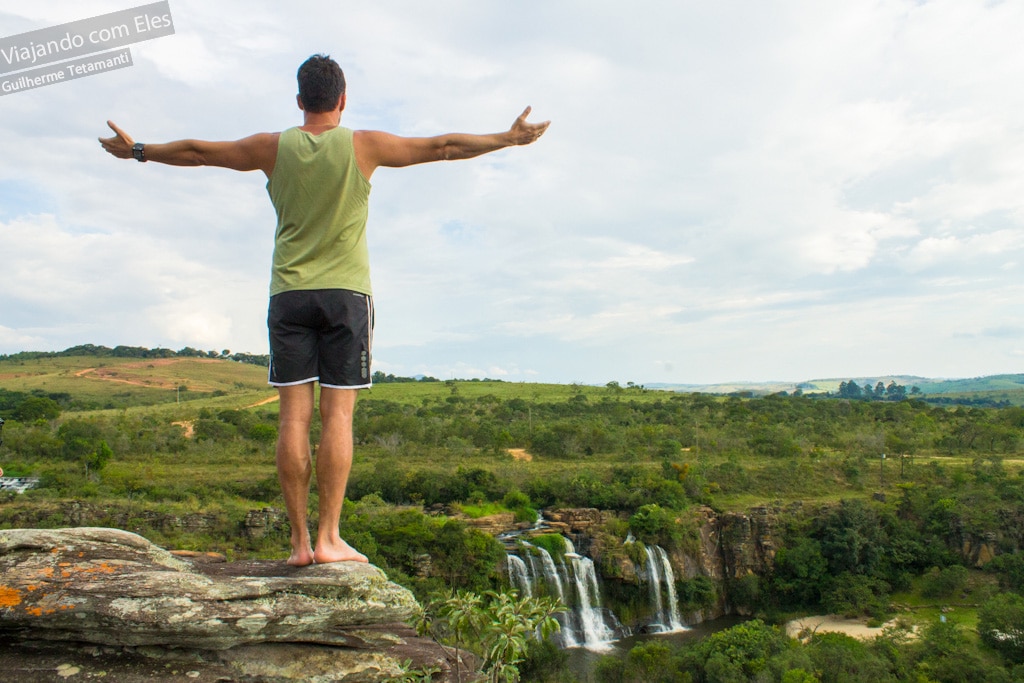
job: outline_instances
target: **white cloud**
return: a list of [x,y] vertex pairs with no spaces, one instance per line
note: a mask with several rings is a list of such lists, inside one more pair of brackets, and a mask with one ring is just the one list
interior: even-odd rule
[[[345,124],[415,135],[454,130],[489,132],[505,128],[526,104],[554,125],[535,147],[506,150],[474,161],[378,172],[373,179],[370,235],[378,310],[376,366],[388,372],[591,381],[707,381],[905,372],[949,376],[1020,371],[1020,348],[999,335],[955,336],[1019,321],[1019,271],[1024,223],[1024,130],[1017,124],[1022,105],[1024,5],[973,0],[827,5],[806,0],[738,5],[649,4],[623,9],[610,1],[567,0],[531,8],[451,0],[442,6],[387,0],[343,4],[173,0],[176,35],[134,45],[135,67],[0,98],[0,259],[0,352],[88,343],[187,345],[264,352],[265,296],[274,218],[260,176],[209,169],[174,169],[112,160],[94,142],[110,117],[143,142],[185,137],[225,139],[296,124],[294,69],[311,52],[329,52],[343,63],[350,85]],[[56,0],[0,9],[0,33],[9,34],[124,8],[117,0]]]

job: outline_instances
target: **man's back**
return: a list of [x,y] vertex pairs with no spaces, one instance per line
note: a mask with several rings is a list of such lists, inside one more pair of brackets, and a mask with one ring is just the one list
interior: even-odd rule
[[353,144],[353,131],[339,126],[315,134],[291,127],[279,136],[276,162],[267,184],[267,189],[278,216],[270,294],[274,295],[286,291],[320,289],[345,289],[369,295],[371,291],[366,232],[370,184],[358,169]]

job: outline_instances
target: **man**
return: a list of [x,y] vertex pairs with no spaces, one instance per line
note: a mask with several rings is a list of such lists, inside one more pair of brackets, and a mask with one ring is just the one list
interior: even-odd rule
[[[99,140],[105,150],[118,158],[185,166],[219,166],[241,171],[262,170],[268,178],[267,189],[278,216],[268,317],[271,354],[269,381],[280,393],[280,420],[276,462],[291,528],[291,554],[287,563],[297,566],[340,561],[367,561],[340,536],[339,521],[353,453],[352,420],[357,391],[370,386],[370,355],[373,315],[365,234],[370,178],[378,167],[401,167],[433,161],[467,159],[511,146],[531,144],[545,132],[550,122],[528,123],[529,106],[506,132],[485,135],[449,134],[424,138],[408,138],[377,131],[353,131],[339,126],[346,101],[344,76],[338,64],[325,55],[313,55],[298,69],[298,106],[303,112],[304,125],[278,133],[262,133],[231,142],[183,140],[162,144],[139,144],[112,122],[106,122],[117,135]],[[319,500],[319,526],[314,550],[307,526],[307,504],[312,468],[309,433],[314,407],[314,383],[319,381],[322,435],[316,459]]]

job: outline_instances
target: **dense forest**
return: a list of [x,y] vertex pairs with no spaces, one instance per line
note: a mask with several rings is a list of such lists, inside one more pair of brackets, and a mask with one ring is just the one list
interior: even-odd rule
[[[674,586],[685,613],[724,608],[752,619],[683,648],[655,640],[601,660],[593,674],[598,681],[1024,681],[1024,467],[1024,407],[934,406],[910,390],[884,389],[882,398],[795,395],[719,396],[651,391],[638,386],[556,386],[482,382],[396,381],[396,377],[361,396],[356,414],[357,455],[342,523],[349,540],[428,605],[452,590],[507,592],[506,547],[475,524],[479,518],[503,514],[526,526],[551,509],[596,508],[606,512],[588,547],[621,615],[635,611],[622,561],[656,545],[676,557],[698,552],[701,518],[764,506],[773,509],[773,560],[764,571],[719,579],[679,571]],[[99,524],[135,530],[168,547],[217,550],[231,557],[279,557],[288,536],[271,455],[277,432],[277,408],[251,388],[247,374],[236,390],[196,391],[162,404],[99,409],[67,383],[44,388],[5,380],[0,390],[0,416],[4,421],[0,462],[7,476],[39,477],[39,487],[21,494],[0,492],[0,527]],[[894,626],[872,642],[824,632],[794,641],[779,627],[794,615],[816,613],[863,616],[878,624],[896,619]],[[535,641],[520,668],[524,680],[576,680],[559,648]],[[0,378],[18,368],[44,367],[51,359],[41,356],[0,359]],[[173,378],[169,385],[197,386],[196,378]]]

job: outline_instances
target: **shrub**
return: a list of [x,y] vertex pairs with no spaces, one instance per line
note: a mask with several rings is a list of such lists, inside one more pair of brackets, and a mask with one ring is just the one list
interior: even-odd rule
[[248,435],[249,438],[264,444],[276,442],[278,435],[277,428],[272,425],[262,423],[258,423],[249,428]]
[[941,598],[950,597],[955,593],[963,590],[967,583],[969,576],[969,572],[965,567],[957,565],[941,569],[934,567],[922,578],[921,589],[922,596],[929,598]]
[[629,520],[629,527],[637,539],[647,544],[655,544],[666,548],[677,546],[682,536],[682,531],[674,513],[656,504],[649,504],[641,507]]
[[556,562],[564,556],[567,550],[566,539],[559,534],[543,534],[531,538],[530,541],[533,545],[544,549]]
[[237,427],[231,424],[217,419],[206,418],[202,418],[195,421],[194,427],[195,439],[200,442],[208,440],[217,441],[225,441],[233,439],[237,433]]
[[13,411],[13,417],[18,420],[24,422],[33,422],[40,419],[47,420],[52,420],[57,418],[61,413],[60,406],[50,398],[33,396],[21,402]]
[[830,589],[824,594],[822,602],[827,611],[849,617],[865,615],[881,618],[886,615],[888,608],[888,598],[890,587],[886,582],[872,577],[845,572],[833,579]]

